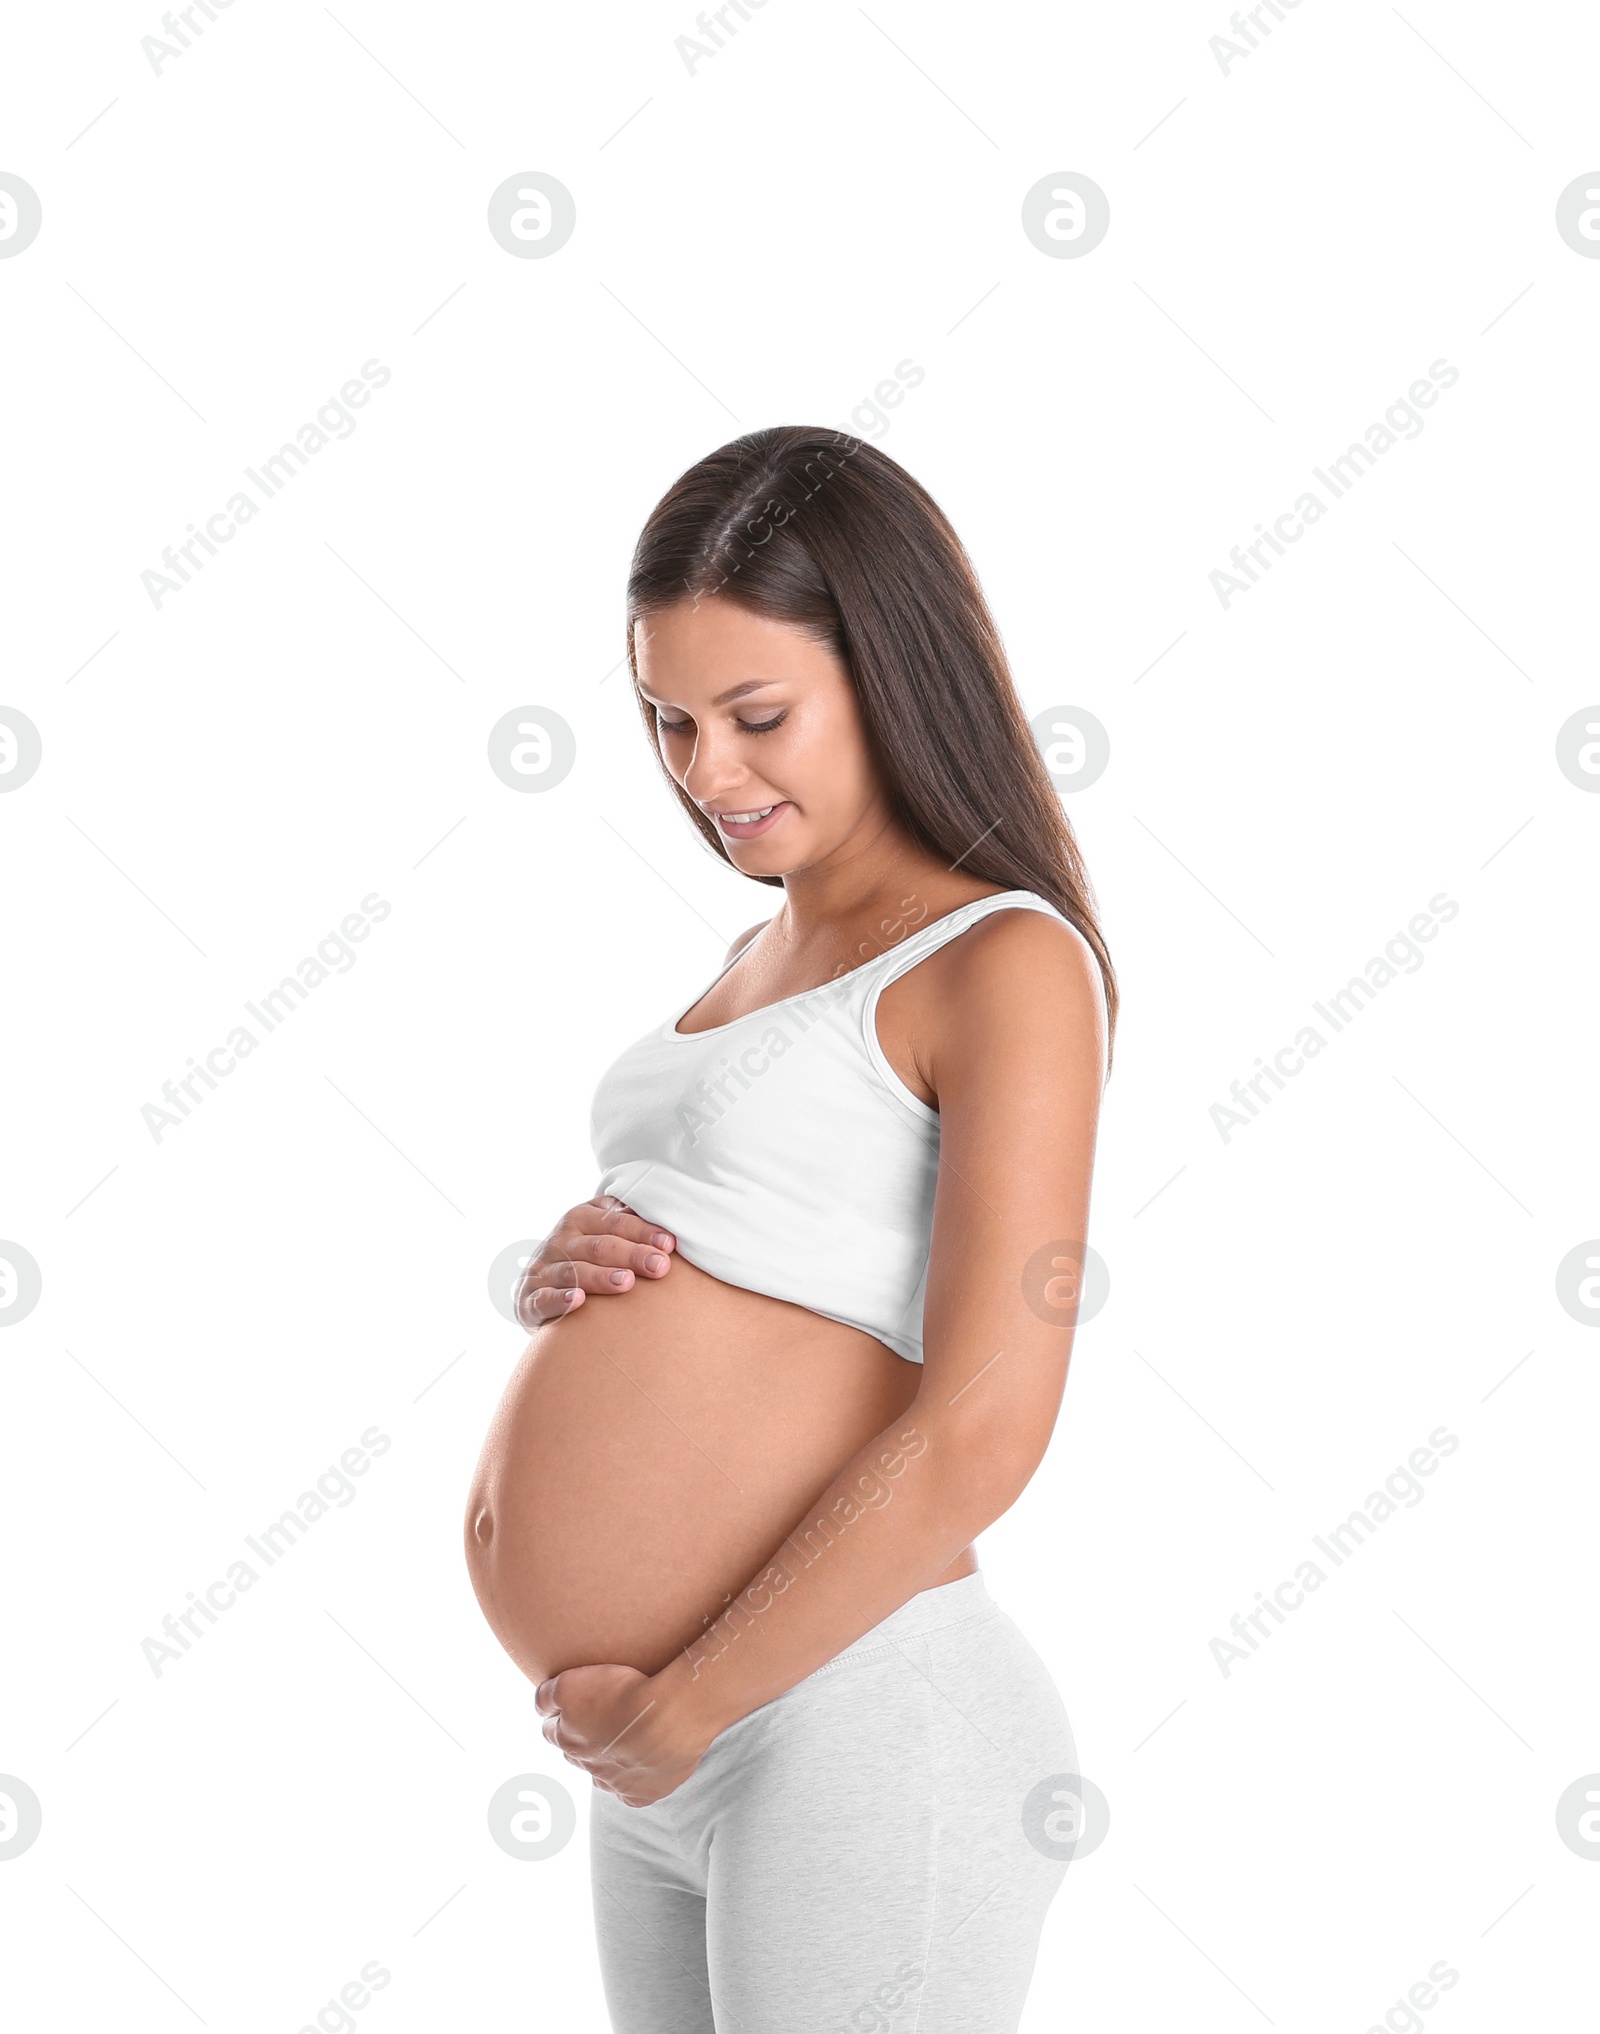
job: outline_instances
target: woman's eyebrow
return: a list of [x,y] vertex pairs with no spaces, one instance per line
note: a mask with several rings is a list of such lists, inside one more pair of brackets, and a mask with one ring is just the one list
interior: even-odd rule
[[[715,708],[732,702],[754,691],[763,689],[777,682],[776,680],[754,680],[743,682],[715,696],[709,703]],[[651,695],[641,683],[637,688],[643,697],[652,704],[664,704]]]
[[771,680],[753,680],[744,682],[727,690],[713,698],[711,702],[712,706],[719,706],[729,703],[754,691],[762,689],[777,681]]

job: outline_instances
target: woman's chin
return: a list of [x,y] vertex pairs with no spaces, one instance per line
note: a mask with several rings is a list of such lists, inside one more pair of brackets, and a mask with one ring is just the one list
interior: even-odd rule
[[730,860],[741,873],[753,876],[785,877],[805,868],[811,859],[797,843],[791,831],[786,839],[769,835],[743,841],[724,838],[722,845]]

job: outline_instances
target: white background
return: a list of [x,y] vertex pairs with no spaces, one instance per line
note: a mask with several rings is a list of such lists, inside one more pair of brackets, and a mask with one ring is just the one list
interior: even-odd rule
[[[726,942],[772,903],[705,852],[659,782],[618,664],[626,562],[643,516],[681,468],[736,432],[778,422],[853,426],[927,484],[970,546],[1029,708],[1083,707],[1110,731],[1110,768],[1070,798],[1126,997],[1095,1194],[1111,1300],[1082,1331],[1057,1442],[1032,1488],[982,1545],[990,1585],[1051,1663],[1112,1826],[1051,1910],[1026,2028],[1367,2030],[1442,1958],[1460,1975],[1421,2019],[1444,2034],[1572,2024],[1600,1869],[1560,1840],[1557,1797],[1600,1766],[1592,1635],[1597,1336],[1557,1303],[1556,1264],[1594,1234],[1594,839],[1600,804],[1556,768],[1557,728],[1594,702],[1596,263],[1557,236],[1557,194],[1595,167],[1600,22],[1584,7],[1306,0],[1224,74],[1221,4],[984,10],[772,0],[691,75],[687,3],[575,9],[239,0],[157,76],[142,50],[154,3],[20,10],[7,23],[0,164],[39,192],[44,229],[1,273],[7,637],[0,701],[39,727],[44,762],[0,807],[8,984],[1,1233],[41,1264],[42,1300],[0,1338],[7,1646],[0,1759],[43,1803],[39,1840],[0,1868],[5,1994],[21,2028],[296,2031],[372,1958],[393,1974],[355,2023],[384,2031],[605,2025],[587,1911],[584,1782],[552,1752],[467,1586],[458,1523],[482,1432],[524,1338],[489,1306],[489,1262],[594,1187],[587,1101],[614,1053],[710,976]],[[1260,583],[1224,609],[1207,578],[1438,359],[1460,380]],[[393,907],[356,956],[159,1142],[140,1112],[372,891]],[[154,607],[140,578],[370,359],[393,378],[192,583]],[[332,1513],[158,1677],[140,1646],[372,1425],[393,1443]],[[1287,1090],[1224,1141],[1208,1113],[1442,890],[1459,915]],[[1441,1424],[1460,1447],[1326,1585],[1225,1676],[1210,1647]],[[489,1841],[487,1798],[517,1772],[562,1776],[581,1826],[559,1857],[517,1862]],[[554,708],[576,731],[577,767],[543,796],[511,792],[486,767],[489,726],[521,705]],[[488,193],[531,169],[573,192],[578,230],[551,259],[515,260],[486,231]],[[1111,232],[1086,258],[1050,260],[1020,230],[1023,194],[1064,169],[1107,191]],[[891,414],[855,407],[905,359],[926,377]]]

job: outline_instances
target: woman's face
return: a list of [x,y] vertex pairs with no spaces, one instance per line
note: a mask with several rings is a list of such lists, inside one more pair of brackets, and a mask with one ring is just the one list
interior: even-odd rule
[[734,866],[753,876],[785,876],[814,867],[877,838],[888,819],[887,801],[871,758],[854,686],[844,662],[830,649],[791,625],[771,620],[716,596],[682,602],[634,624],[638,688],[655,713],[662,755],[672,775],[714,824]]

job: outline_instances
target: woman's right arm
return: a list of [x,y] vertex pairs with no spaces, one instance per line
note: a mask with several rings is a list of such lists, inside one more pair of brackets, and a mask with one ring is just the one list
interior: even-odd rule
[[637,1276],[660,1278],[667,1274],[676,1239],[669,1232],[643,1221],[623,1202],[608,1194],[570,1208],[531,1256],[516,1292],[515,1311],[519,1324],[530,1330],[573,1311],[591,1293],[609,1297],[631,1289]]

